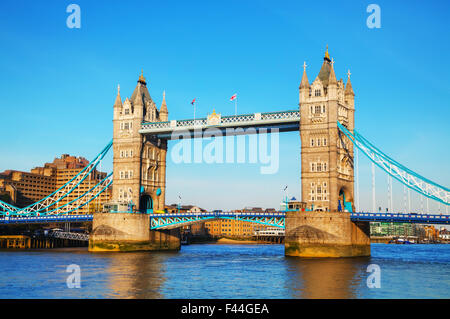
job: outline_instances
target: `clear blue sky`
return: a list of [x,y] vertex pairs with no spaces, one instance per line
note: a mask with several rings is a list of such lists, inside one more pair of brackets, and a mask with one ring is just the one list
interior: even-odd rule
[[[438,183],[449,186],[449,117],[450,85],[448,1],[376,1],[381,8],[381,29],[369,29],[366,25],[368,1],[193,1],[50,1],[40,2],[4,0],[0,2],[0,108],[1,112],[0,171],[7,169],[28,170],[64,153],[92,158],[112,137],[112,107],[119,82],[123,98],[131,95],[141,68],[146,76],[150,93],[159,107],[165,89],[170,119],[192,118],[193,112],[190,102],[195,96],[198,101],[197,116],[204,116],[214,108],[223,114],[234,114],[234,105],[227,100],[237,91],[239,113],[246,113],[295,109],[298,103],[298,91],[303,61],[307,61],[309,81],[314,80],[320,68],[326,43],[335,62],[336,77],[345,79],[349,67],[356,96],[356,124],[359,131],[387,153],[408,167]],[[239,208],[246,206],[279,207],[283,185],[289,185],[289,194],[300,197],[300,144],[298,132],[281,134],[281,167],[276,175],[260,175],[258,165],[214,164],[175,164],[169,160],[167,178],[167,203],[176,202],[180,193],[184,203],[196,204],[207,208]],[[370,208],[370,165],[362,158],[360,169],[362,207]],[[76,2],[81,8],[81,29],[66,28],[66,6]],[[386,206],[386,175],[377,172],[377,205]],[[402,187],[396,184],[395,208],[403,208]]]

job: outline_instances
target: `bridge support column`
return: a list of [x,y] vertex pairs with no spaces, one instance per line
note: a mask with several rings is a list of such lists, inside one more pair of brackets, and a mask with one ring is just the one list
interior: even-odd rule
[[149,216],[145,214],[135,213],[94,213],[92,232],[89,241],[89,251],[95,252],[110,251],[147,251],[170,250],[180,250],[179,230],[150,231],[150,223]]
[[345,257],[370,256],[370,231],[369,222],[352,222],[350,219],[350,213],[332,212],[286,212],[285,256],[312,257]]

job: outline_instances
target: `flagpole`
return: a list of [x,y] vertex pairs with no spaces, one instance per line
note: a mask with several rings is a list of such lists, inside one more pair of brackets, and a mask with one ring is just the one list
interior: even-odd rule
[[235,116],[237,116],[237,96],[235,99]]

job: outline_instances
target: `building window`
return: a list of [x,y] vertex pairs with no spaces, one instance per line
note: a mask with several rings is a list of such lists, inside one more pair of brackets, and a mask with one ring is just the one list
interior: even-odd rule
[[127,107],[124,111],[124,114],[127,115],[130,113],[128,108]]
[[320,172],[322,171],[322,164],[321,163],[317,163],[317,171]]
[[321,140],[319,137],[317,140],[317,146],[319,146],[320,148],[321,144]]
[[315,170],[315,163],[311,163],[311,171],[314,172]]
[[316,97],[321,96],[321,90],[320,89],[316,89],[315,91],[315,95]]
[[324,138],[323,141],[323,146],[327,146],[327,138]]
[[319,106],[315,106],[315,112],[316,114],[320,114],[321,112],[321,107]]
[[311,139],[311,147],[314,147],[314,139]]
[[324,104],[322,107],[322,113],[325,113],[326,107]]

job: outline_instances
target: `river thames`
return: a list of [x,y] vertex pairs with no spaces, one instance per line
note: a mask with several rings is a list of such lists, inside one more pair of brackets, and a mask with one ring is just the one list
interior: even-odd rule
[[[402,245],[372,244],[372,257],[329,259],[301,259],[284,256],[284,245],[235,245],[199,244],[185,246],[179,252],[133,253],[89,253],[86,248],[74,248],[33,251],[0,251],[0,298],[450,298],[450,245]],[[65,271],[70,264],[80,265],[81,274],[81,288],[67,288],[66,279],[71,274]],[[367,266],[374,263],[381,268],[380,288],[367,288]]]

